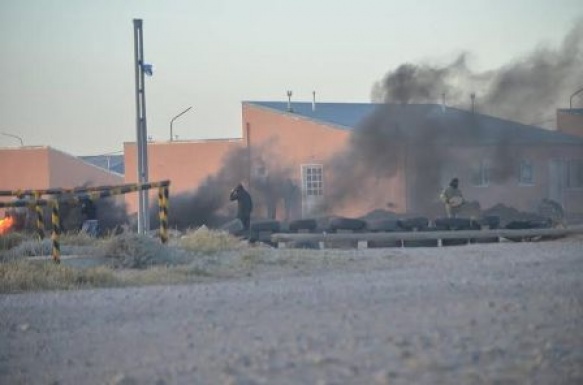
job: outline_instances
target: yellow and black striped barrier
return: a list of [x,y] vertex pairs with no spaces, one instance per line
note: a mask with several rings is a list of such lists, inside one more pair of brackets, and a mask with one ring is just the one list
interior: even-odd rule
[[10,202],[0,202],[0,208],[15,207],[21,207],[36,208],[38,216],[37,221],[37,228],[42,241],[44,237],[44,223],[42,215],[42,206],[51,206],[52,232],[52,252],[51,252],[54,263],[60,263],[60,245],[59,241],[60,233],[60,229],[59,222],[60,224],[59,202],[55,199],[39,199],[32,201],[21,199]]
[[116,185],[110,185],[87,187],[63,188],[35,189],[27,189],[23,190],[19,189],[15,190],[0,190],[0,196],[15,196],[21,198],[28,196],[45,195],[51,195],[74,194],[85,193],[94,191],[107,190],[135,186],[137,183],[128,183],[130,184]]
[[[87,199],[96,200],[112,196],[125,194],[155,188],[159,189],[160,236],[162,244],[168,242],[168,211],[169,189],[170,181],[166,181],[145,183],[141,184],[128,184],[116,186],[103,186],[87,188],[30,190],[0,190],[0,196],[15,196],[19,199],[9,202],[0,202],[0,208],[19,207],[27,207],[36,211],[37,215],[37,230],[40,238],[44,239],[44,220],[42,206],[51,206],[52,236],[52,258],[56,263],[60,263],[60,245],[59,241],[61,229],[60,224],[59,202],[64,203],[78,204]],[[65,197],[46,199],[40,197],[44,194],[60,195],[72,193],[76,195],[65,195]],[[26,196],[33,196],[34,200],[22,199]]]
[[60,223],[59,202],[56,200],[52,200],[51,203],[52,234],[51,238],[52,240],[52,258],[55,263],[60,263],[60,241],[59,241],[61,230]]
[[167,243],[168,239],[168,205],[169,191],[168,186],[161,186],[158,193],[159,203],[159,211],[160,233],[161,243]]
[[[34,207],[36,214],[36,226],[38,235],[41,240],[44,239],[45,235],[44,228],[44,220],[42,207],[39,205],[35,205]],[[35,200],[39,200],[41,198],[41,194],[39,193],[35,193],[34,198],[35,196]]]

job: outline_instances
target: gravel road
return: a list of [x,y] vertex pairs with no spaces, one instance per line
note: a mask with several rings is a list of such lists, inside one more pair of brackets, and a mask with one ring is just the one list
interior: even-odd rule
[[573,238],[546,242],[486,244],[432,248],[337,251],[324,267],[304,268],[264,266],[249,277],[190,285],[32,293],[0,296],[0,384],[226,384],[379,384],[583,384],[583,238]]

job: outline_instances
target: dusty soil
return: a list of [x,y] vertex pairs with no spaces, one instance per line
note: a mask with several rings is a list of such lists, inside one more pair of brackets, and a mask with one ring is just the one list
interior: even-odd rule
[[[17,384],[374,384],[583,384],[583,241],[580,237],[545,242],[485,244],[436,248],[327,251],[323,262],[263,264],[248,277],[181,286],[162,286],[0,295],[0,384]],[[318,259],[316,250],[305,258]]]

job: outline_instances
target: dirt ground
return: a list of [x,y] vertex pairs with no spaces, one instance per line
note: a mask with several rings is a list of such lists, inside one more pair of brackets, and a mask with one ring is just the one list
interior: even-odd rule
[[247,277],[188,285],[31,293],[0,296],[0,384],[226,384],[317,384],[583,384],[583,239],[578,237],[545,242],[484,244],[430,248],[323,251],[320,261],[316,250],[309,254],[307,263],[263,264]]

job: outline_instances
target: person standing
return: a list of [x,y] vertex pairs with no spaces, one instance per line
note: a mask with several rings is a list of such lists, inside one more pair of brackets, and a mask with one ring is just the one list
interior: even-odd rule
[[242,222],[244,230],[247,231],[250,229],[250,223],[251,213],[253,209],[253,204],[251,196],[247,190],[240,183],[230,192],[230,200],[235,201],[236,199],[238,205],[237,218]]
[[447,188],[444,189],[440,195],[440,199],[445,205],[446,214],[450,218],[455,218],[459,213],[461,207],[465,202],[461,191],[459,188],[459,179],[456,177],[451,180]]

